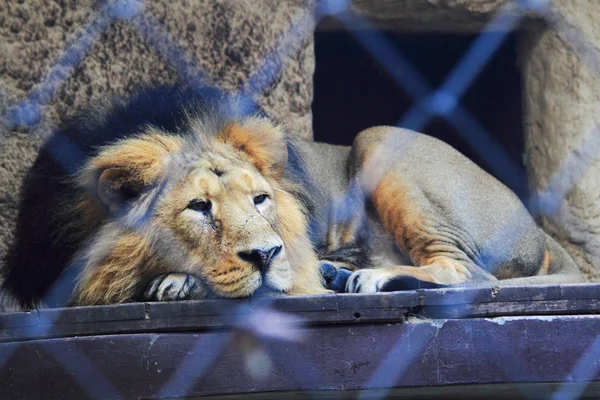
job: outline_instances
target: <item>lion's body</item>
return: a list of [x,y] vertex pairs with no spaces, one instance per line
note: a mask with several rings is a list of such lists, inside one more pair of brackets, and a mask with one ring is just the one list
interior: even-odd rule
[[365,292],[389,289],[392,282],[422,282],[438,285],[464,283],[468,281],[534,277],[531,282],[551,282],[545,274],[553,274],[557,281],[579,281],[578,269],[562,249],[539,229],[515,195],[452,148],[432,138],[396,128],[374,128],[359,134],[352,148],[313,143],[287,136],[244,99],[232,98],[214,90],[173,87],[145,91],[134,98],[80,115],[56,133],[43,147],[24,184],[15,242],[10,250],[3,271],[6,288],[25,306],[58,300],[52,296],[75,276],[72,304],[118,303],[137,299],[159,274],[182,273],[199,277],[195,293],[225,297],[245,297],[265,287],[290,294],[317,294],[326,292],[319,270],[320,257],[352,268],[383,267],[356,272],[350,280],[348,290]]
[[[297,146],[307,161],[307,169],[324,193],[319,198],[339,198],[346,194],[346,202],[337,202],[336,218],[329,218],[330,247],[344,246],[344,233],[348,238],[361,229],[367,231],[368,242],[365,246],[370,252],[371,263],[378,268],[355,274],[351,281],[361,277],[363,288],[349,285],[349,291],[374,291],[422,287],[473,282],[503,280],[494,284],[572,283],[581,282],[583,278],[573,261],[557,243],[538,227],[516,195],[457,151],[439,140],[410,131],[391,127],[377,127],[360,132],[351,148],[297,141]],[[355,190],[351,186],[357,186],[364,199],[363,219],[361,227],[361,201],[347,196]],[[382,280],[377,288],[367,287],[378,279]],[[338,235],[331,235],[331,231],[339,231]]]

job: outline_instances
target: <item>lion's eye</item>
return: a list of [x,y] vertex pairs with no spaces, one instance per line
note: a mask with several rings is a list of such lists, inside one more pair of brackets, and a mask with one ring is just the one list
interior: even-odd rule
[[211,202],[207,200],[206,201],[198,199],[195,199],[190,201],[187,207],[188,208],[195,211],[203,212],[207,212],[211,210],[211,206],[212,206]]
[[253,200],[255,205],[258,205],[264,203],[264,202],[268,197],[268,195],[266,194],[260,194],[262,195],[255,196]]

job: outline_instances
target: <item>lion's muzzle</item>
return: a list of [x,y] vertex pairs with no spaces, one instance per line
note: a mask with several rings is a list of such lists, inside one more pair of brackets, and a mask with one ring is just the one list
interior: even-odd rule
[[238,253],[239,257],[243,260],[251,263],[260,271],[262,275],[265,275],[269,268],[273,259],[281,252],[282,246],[275,246],[266,250],[258,248],[252,249],[248,251],[243,251]]

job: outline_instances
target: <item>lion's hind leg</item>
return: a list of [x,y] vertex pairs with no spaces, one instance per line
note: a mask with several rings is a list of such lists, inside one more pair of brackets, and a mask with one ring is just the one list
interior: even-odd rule
[[391,128],[379,127],[363,131],[354,142],[349,169],[355,172],[353,178],[363,190],[380,223],[403,255],[412,265],[381,266],[382,268],[365,269],[355,272],[349,279],[346,286],[346,292],[365,293],[458,285],[478,281],[496,281],[495,277],[481,267],[482,262],[478,260],[476,240],[470,234],[462,214],[455,212],[463,207],[463,198],[454,192],[457,188],[435,175],[439,169],[434,158],[428,155],[434,145],[415,133]]
[[400,175],[392,172],[384,177],[371,195],[371,200],[386,231],[393,239],[396,245],[414,266],[400,265],[388,267],[383,265],[379,268],[361,270],[354,273],[347,282],[346,291],[357,293],[371,293],[383,291],[406,290],[421,288],[432,288],[476,282],[496,281],[495,277],[479,265],[471,249],[476,246],[468,244],[471,240],[467,233],[450,222],[426,201],[420,197]]

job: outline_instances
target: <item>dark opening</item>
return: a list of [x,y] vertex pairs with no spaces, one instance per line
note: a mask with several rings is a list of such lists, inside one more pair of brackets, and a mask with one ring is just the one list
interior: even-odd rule
[[[315,140],[336,144],[350,145],[356,134],[366,128],[376,125],[396,125],[413,105],[413,99],[396,84],[386,71],[361,45],[352,35],[342,29],[334,31],[321,31],[317,30],[315,37],[316,70],[314,80],[313,123]],[[522,126],[521,78],[516,63],[516,38],[510,35],[462,97],[460,102],[504,148],[513,162],[523,168],[524,144]],[[430,34],[404,34],[384,32],[385,36],[394,44],[429,83],[432,88],[439,87],[478,35]],[[484,162],[485,152],[480,154],[468,145],[448,122],[441,118],[434,118],[421,131],[447,142],[489,172],[493,174]],[[504,182],[523,200],[527,195],[527,184],[524,174]]]

